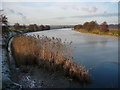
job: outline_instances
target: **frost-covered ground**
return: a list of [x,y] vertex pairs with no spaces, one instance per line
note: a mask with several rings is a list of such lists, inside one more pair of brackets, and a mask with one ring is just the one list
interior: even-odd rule
[[0,35],[0,90],[1,88],[4,89],[9,89],[7,88],[12,89],[16,88],[17,89],[22,87],[18,84],[16,83],[14,83],[11,79],[11,68],[12,70],[11,66],[12,66],[10,61],[8,61],[12,59],[10,58],[9,57],[9,51],[7,51],[6,47],[6,43],[10,41],[9,40],[12,36],[16,34],[17,33],[11,32],[10,32],[9,36],[8,36],[4,34]]

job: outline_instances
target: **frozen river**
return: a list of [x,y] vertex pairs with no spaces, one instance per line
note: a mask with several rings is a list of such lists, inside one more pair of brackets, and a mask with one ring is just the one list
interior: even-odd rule
[[[118,68],[119,64],[118,59],[118,38],[116,37],[106,36],[94,35],[86,34],[71,30],[70,28],[66,29],[59,29],[46,31],[34,32],[28,34],[31,35],[38,35],[42,36],[42,35],[50,37],[54,37],[61,38],[64,43],[64,41],[71,42],[72,40],[72,54],[74,62],[81,65],[81,64],[85,66],[89,69],[89,72],[92,78],[92,83],[85,87],[100,87],[111,88],[118,87]],[[75,87],[77,87],[76,84]]]

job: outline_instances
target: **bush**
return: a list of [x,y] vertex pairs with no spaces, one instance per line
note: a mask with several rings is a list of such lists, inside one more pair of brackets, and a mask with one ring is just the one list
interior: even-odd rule
[[88,22],[84,23],[83,27],[86,31],[90,32],[91,31],[95,31],[99,30],[99,26],[96,21],[90,21],[92,22]]
[[76,29],[80,30],[78,29],[84,29],[86,31],[90,32],[94,31],[98,31],[99,30],[99,26],[96,21],[92,21],[90,22],[86,22],[82,25],[78,25],[74,26],[74,30],[78,30]]
[[50,26],[46,25],[44,26],[44,30],[50,30]]
[[101,25],[100,33],[101,32],[105,32],[109,31],[108,28],[107,22],[103,22]]
[[35,24],[30,24],[29,26],[29,30],[32,31],[37,31],[38,30],[38,26]]
[[20,27],[19,23],[15,23],[13,27],[14,27],[15,31],[16,30],[20,29]]
[[82,29],[84,27],[81,25],[75,25],[74,27],[75,31],[77,29]]

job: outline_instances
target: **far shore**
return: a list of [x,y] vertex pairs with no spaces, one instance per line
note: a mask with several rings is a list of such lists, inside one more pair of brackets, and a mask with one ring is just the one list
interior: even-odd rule
[[94,35],[99,35],[106,36],[119,37],[120,37],[118,33],[118,35],[112,35],[104,33],[91,32],[89,32],[82,30],[77,29],[73,29],[71,30],[77,31],[83,33]]

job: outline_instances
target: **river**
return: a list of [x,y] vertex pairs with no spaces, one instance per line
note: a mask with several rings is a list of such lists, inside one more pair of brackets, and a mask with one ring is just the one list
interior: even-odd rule
[[[61,38],[64,43],[64,41],[71,42],[72,40],[72,54],[74,62],[78,63],[77,64],[86,66],[88,68],[90,76],[92,77],[92,81],[91,84],[90,84],[85,87],[90,88],[114,88],[118,87],[118,67],[120,66],[118,60],[118,37],[105,36],[97,35],[93,35],[82,33],[75,31],[71,30],[71,28],[66,28],[68,29],[57,29],[46,31],[41,31],[29,33],[27,34],[32,35],[38,35],[42,36],[42,35],[50,37],[54,37]],[[79,85],[77,83],[75,86],[75,83],[73,87],[79,87]]]

